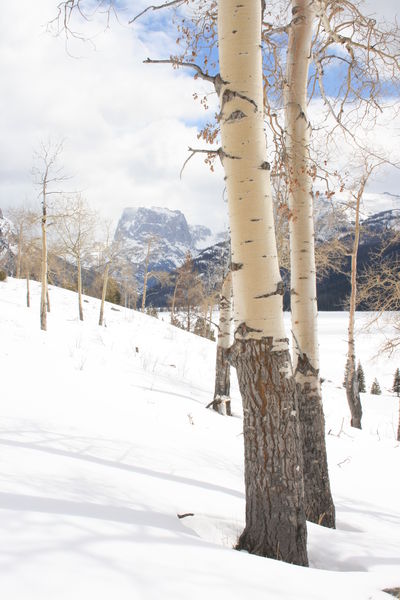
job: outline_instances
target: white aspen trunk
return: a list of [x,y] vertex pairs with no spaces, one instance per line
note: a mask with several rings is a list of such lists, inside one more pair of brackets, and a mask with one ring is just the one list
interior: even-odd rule
[[99,320],[99,325],[101,326],[103,325],[104,311],[104,305],[107,292],[108,279],[109,275],[110,264],[108,263],[106,266],[104,274],[103,283],[101,302]]
[[358,381],[356,371],[355,341],[354,334],[357,286],[357,260],[360,232],[360,203],[365,184],[362,184],[356,198],[355,215],[355,234],[351,259],[351,289],[349,313],[348,336],[348,347],[346,377],[346,393],[351,415],[351,426],[356,428],[361,429],[362,410],[359,392]]
[[172,325],[174,322],[174,314],[176,298],[177,290],[178,288],[179,278],[178,275],[175,283],[173,296],[171,306],[171,316],[170,321]]
[[291,213],[289,222],[290,240],[291,296],[291,313],[293,340],[293,361],[299,406],[299,415],[302,438],[305,498],[305,508],[307,520],[329,527],[335,527],[335,511],[330,488],[325,439],[325,427],[319,375],[319,353],[317,329],[317,307],[313,209],[312,180],[310,175],[309,150],[311,127],[307,115],[307,94],[308,76],[315,9],[314,4],[308,0],[292,0],[292,20],[289,31],[284,97],[286,129],[286,161],[289,195],[289,206]]
[[47,281],[48,270],[47,255],[47,217],[46,194],[46,183],[44,183],[43,188],[42,218],[41,222],[42,244],[41,269],[41,291],[40,314],[40,321],[41,329],[45,331],[47,330],[47,308],[46,303]]
[[230,366],[227,355],[231,344],[232,303],[232,275],[230,271],[224,280],[221,292],[219,307],[219,322],[216,359],[215,386],[212,407],[215,411],[221,414],[231,416],[230,381]]
[[149,239],[148,242],[147,253],[145,261],[145,266],[144,281],[143,285],[142,304],[141,309],[143,313],[145,311],[146,301],[147,286],[148,278],[148,271],[150,256],[151,243],[151,239]]
[[18,280],[21,276],[21,268],[22,254],[23,232],[23,225],[24,224],[20,223],[18,237],[18,245],[17,262],[16,273],[16,277]]
[[78,287],[78,299],[79,313],[79,317],[80,321],[83,321],[83,316],[82,295],[82,279],[81,266],[81,262],[80,255],[77,260],[77,265]]
[[26,297],[27,307],[30,307],[30,275],[29,270],[27,270],[26,277]]
[[220,78],[217,87],[221,108],[222,161],[225,172],[231,232],[235,335],[235,341],[230,354],[232,362],[236,367],[243,404],[244,427],[246,508],[246,525],[236,547],[251,553],[301,565],[308,565],[306,545],[306,524],[303,503],[303,484],[301,448],[295,385],[283,320],[283,286],[279,270],[273,219],[273,212],[264,128],[263,89],[261,38],[262,2],[254,0],[218,0],[218,23]]

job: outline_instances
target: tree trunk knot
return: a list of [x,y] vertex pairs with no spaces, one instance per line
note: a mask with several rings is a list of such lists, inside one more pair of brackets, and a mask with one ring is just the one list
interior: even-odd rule
[[245,101],[250,103],[254,108],[254,112],[258,112],[258,108],[256,102],[252,99],[238,92],[228,88],[223,91],[221,102],[221,114],[222,114],[225,104],[232,101],[235,98],[239,98]]
[[236,340],[237,335],[241,338],[246,338],[248,334],[252,332],[261,333],[262,331],[263,330],[253,328],[249,326],[244,322],[237,327],[234,336]]
[[227,123],[237,121],[247,117],[247,116],[244,112],[240,110],[235,110],[237,111],[232,112],[228,118],[226,120]]
[[319,369],[316,369],[312,366],[308,357],[305,353],[300,352],[298,358],[295,374],[300,373],[305,376],[311,375],[317,377],[319,373]]
[[243,263],[238,263],[232,262],[231,265],[231,271],[233,272],[238,271],[243,268]]
[[396,587],[398,588],[387,588],[382,591],[393,596],[396,598],[400,598],[400,587]]
[[270,297],[275,295],[279,295],[283,296],[284,294],[284,285],[283,281],[279,281],[277,284],[276,290],[272,292],[266,293],[255,297],[255,299],[261,299]]

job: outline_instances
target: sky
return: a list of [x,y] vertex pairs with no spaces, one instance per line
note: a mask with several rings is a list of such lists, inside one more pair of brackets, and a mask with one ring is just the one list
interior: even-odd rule
[[[125,206],[161,206],[181,210],[191,224],[204,224],[219,232],[227,228],[227,208],[225,200],[222,169],[217,165],[214,173],[210,172],[200,155],[194,157],[187,165],[180,180],[180,170],[188,154],[188,146],[201,146],[197,138],[198,125],[205,117],[204,109],[193,98],[194,93],[207,94],[212,112],[216,111],[216,97],[208,83],[194,80],[190,73],[174,70],[168,65],[144,65],[145,57],[160,58],[168,56],[175,51],[175,41],[167,35],[167,21],[147,20],[128,27],[124,24],[147,4],[147,0],[128,1],[133,8],[122,15],[120,24],[113,22],[105,33],[98,21],[80,24],[76,27],[88,36],[96,32],[95,45],[70,42],[66,50],[65,41],[46,32],[46,23],[56,15],[57,0],[4,2],[0,27],[0,65],[1,83],[0,106],[0,208],[24,203],[39,206],[38,192],[33,180],[34,155],[41,142],[65,140],[60,162],[69,179],[64,185],[66,191],[79,190],[103,216],[117,220]],[[400,175],[392,169],[386,172],[372,184],[370,191],[400,193]],[[398,9],[395,0],[383,0],[378,8],[390,20]],[[396,145],[400,122],[393,121],[390,144]],[[371,10],[375,11],[375,3],[368,0]]]

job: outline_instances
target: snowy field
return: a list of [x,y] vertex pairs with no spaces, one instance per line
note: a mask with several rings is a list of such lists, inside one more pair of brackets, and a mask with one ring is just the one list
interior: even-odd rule
[[[330,473],[337,514],[337,530],[329,530],[309,523],[309,569],[252,556],[231,549],[243,527],[244,510],[242,428],[238,387],[233,385],[233,418],[222,417],[204,408],[212,399],[216,344],[179,330],[154,318],[118,307],[106,306],[106,328],[97,326],[99,301],[86,297],[84,323],[77,321],[77,301],[75,293],[55,288],[50,289],[51,305],[47,334],[39,330],[39,287],[32,283],[32,308],[26,308],[24,282],[11,279],[0,285],[0,593],[3,600],[246,600],[383,600],[391,597],[380,590],[400,586],[400,444],[395,440],[399,401],[389,392],[400,358],[374,358],[385,335],[390,335],[390,325],[384,331],[357,335],[357,347],[369,387],[376,376],[384,393],[380,396],[362,395],[365,428],[360,432],[349,427],[349,414],[342,385],[346,347],[346,313],[322,313],[320,319],[323,388]],[[195,513],[181,520],[176,514]],[[357,316],[360,330],[364,316]]]

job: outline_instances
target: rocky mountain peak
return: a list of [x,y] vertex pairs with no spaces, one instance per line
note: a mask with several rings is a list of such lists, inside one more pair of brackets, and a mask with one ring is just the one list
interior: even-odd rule
[[179,243],[192,248],[192,236],[187,222],[185,217],[181,211],[155,207],[150,208],[142,207],[137,208],[125,208],[119,221],[115,235],[116,239],[128,239],[145,241],[150,237],[159,237],[164,239],[171,243]]
[[139,282],[142,280],[149,239],[151,244],[149,269],[155,271],[170,271],[181,265],[188,251],[194,256],[198,254],[199,249],[211,244],[215,241],[211,231],[206,227],[199,225],[189,226],[185,217],[181,211],[158,207],[139,207],[137,208],[125,208],[118,223],[115,235],[115,239],[122,241],[126,250],[125,255],[135,269]]

